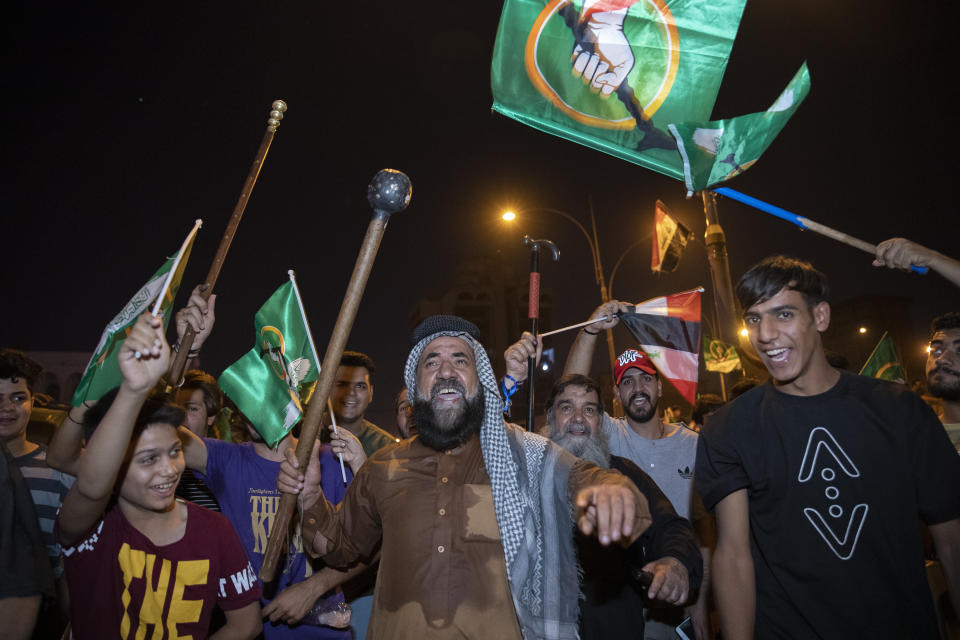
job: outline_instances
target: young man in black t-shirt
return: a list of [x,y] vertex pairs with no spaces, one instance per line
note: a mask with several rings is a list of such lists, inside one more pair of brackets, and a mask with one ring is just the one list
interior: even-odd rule
[[718,539],[713,565],[715,593],[725,640],[764,638],[937,638],[934,610],[926,579],[918,519],[929,524],[956,605],[960,588],[960,461],[932,411],[904,386],[836,371],[825,359],[820,335],[831,321],[826,278],[809,264],[782,256],[767,259],[745,273],[736,287],[751,342],[773,379],[710,415],[700,435],[695,481],[707,507],[716,511]]

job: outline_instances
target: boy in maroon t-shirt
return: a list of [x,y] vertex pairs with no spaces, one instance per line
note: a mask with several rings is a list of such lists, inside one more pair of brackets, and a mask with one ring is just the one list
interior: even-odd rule
[[168,367],[169,353],[159,318],[144,313],[125,340],[117,359],[124,379],[114,398],[100,400],[109,406],[79,462],[78,479],[64,500],[56,530],[64,549],[74,637],[80,639],[120,635],[124,639],[144,636],[173,638],[185,635],[204,639],[214,605],[218,603],[226,616],[226,626],[220,630],[230,637],[254,638],[261,630],[260,589],[239,540],[225,517],[175,499],[174,491],[185,466],[177,426],[183,422],[183,410],[148,396]]

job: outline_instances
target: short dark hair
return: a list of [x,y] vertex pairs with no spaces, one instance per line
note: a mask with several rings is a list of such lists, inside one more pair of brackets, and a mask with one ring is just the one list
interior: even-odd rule
[[28,390],[32,392],[33,388],[36,381],[42,371],[42,367],[37,363],[19,351],[11,349],[3,349],[0,353],[0,379],[7,379],[15,382],[20,379],[25,380]]
[[723,400],[719,395],[710,393],[701,394],[693,408],[691,418],[692,424],[702,425],[705,417],[717,409],[725,404]]
[[369,376],[371,385],[373,384],[376,368],[373,360],[368,356],[360,352],[352,351],[344,351],[340,361],[340,366],[357,367],[362,367],[367,369]]
[[223,402],[223,396],[215,378],[206,372],[199,370],[189,370],[184,375],[184,382],[180,389],[185,390],[199,390],[202,392],[204,405],[208,417],[215,417],[220,413]]
[[931,324],[931,334],[941,331],[960,328],[960,312],[949,312],[935,318]]
[[[162,392],[154,391],[146,399],[137,416],[131,436],[131,442],[135,442],[149,424],[168,424],[176,428],[184,423],[186,415],[183,407],[170,401],[169,396]],[[119,386],[105,393],[92,407],[85,412],[82,425],[85,439],[89,440],[109,409],[118,394]]]
[[803,295],[810,308],[829,299],[829,285],[825,275],[808,262],[782,255],[768,257],[748,270],[740,279],[736,287],[736,293],[741,306],[744,311],[756,304],[764,302],[773,297],[784,288],[797,291]]
[[553,386],[545,404],[545,412],[549,415],[552,411],[554,403],[557,397],[563,393],[568,386],[583,386],[588,391],[595,391],[597,395],[600,407],[600,411],[604,412],[603,400],[600,385],[593,379],[585,375],[579,374],[569,374],[561,377]]

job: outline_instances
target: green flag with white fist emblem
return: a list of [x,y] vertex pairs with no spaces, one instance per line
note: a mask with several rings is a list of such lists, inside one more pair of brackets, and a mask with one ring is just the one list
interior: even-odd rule
[[[691,146],[670,128],[694,131],[717,124],[709,120],[734,41],[746,0],[505,0],[490,70],[495,110],[532,127],[599,150],[685,182],[692,190],[705,188],[718,172],[703,171],[701,157],[685,163],[680,148]],[[738,124],[736,140],[762,152],[783,125],[773,130]],[[723,179],[735,175],[757,160],[759,153],[742,157],[735,152]],[[725,151],[734,141],[712,133]],[[797,106],[805,92],[795,91]],[[781,110],[784,122],[793,110]]]

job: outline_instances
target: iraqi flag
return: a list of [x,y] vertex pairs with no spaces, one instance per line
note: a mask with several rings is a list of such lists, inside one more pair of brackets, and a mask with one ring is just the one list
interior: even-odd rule
[[695,404],[698,375],[698,364],[701,330],[701,297],[703,287],[688,291],[652,299],[638,304],[629,312],[621,313],[621,319],[663,377],[670,381],[673,385],[690,404]]
[[655,209],[655,231],[653,238],[651,269],[654,273],[659,272],[672,273],[677,267],[687,244],[693,237],[694,233],[682,224],[671,217],[669,210],[664,203],[658,200]]

